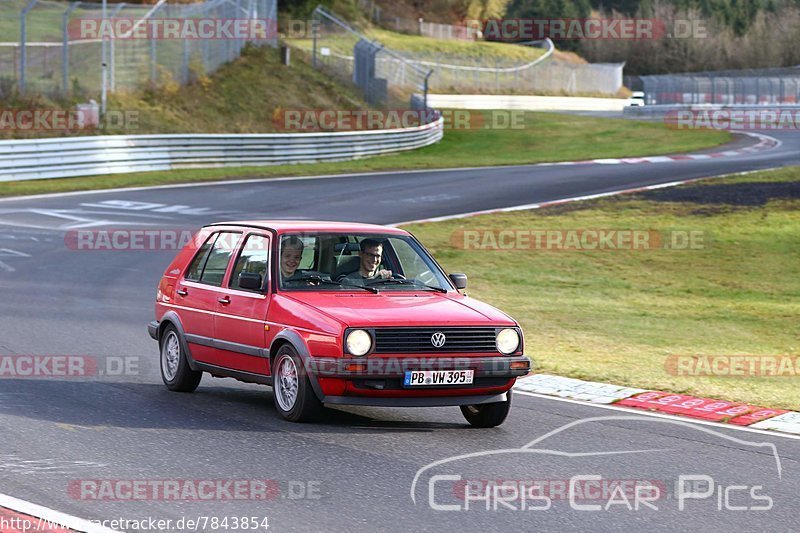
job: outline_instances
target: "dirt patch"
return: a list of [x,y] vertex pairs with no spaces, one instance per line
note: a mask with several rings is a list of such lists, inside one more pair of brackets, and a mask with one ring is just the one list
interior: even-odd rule
[[664,202],[688,202],[697,204],[745,206],[764,206],[768,201],[783,199],[789,200],[800,199],[800,181],[769,183],[757,182],[749,182],[730,184],[698,185],[686,187],[661,189],[639,194],[639,197],[649,200]]

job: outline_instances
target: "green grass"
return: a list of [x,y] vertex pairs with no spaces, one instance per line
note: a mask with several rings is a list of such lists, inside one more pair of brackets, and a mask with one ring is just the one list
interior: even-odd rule
[[[449,271],[464,271],[470,276],[468,294],[502,308],[520,321],[525,331],[526,353],[533,358],[538,371],[580,378],[792,409],[800,408],[799,377],[692,377],[671,375],[664,367],[670,355],[800,355],[798,328],[800,303],[800,200],[773,200],[762,207],[721,206],[648,200],[640,196],[622,196],[538,210],[489,215],[405,227],[417,235]],[[608,229],[687,230],[704,232],[705,244],[702,249],[637,251],[467,250],[454,244],[454,231],[477,229]],[[719,183],[800,182],[800,166],[774,171],[702,182],[704,187]]]
[[368,32],[368,37],[378,41],[391,49],[417,57],[431,57],[440,56],[459,57],[470,60],[480,60],[489,62],[496,61],[524,63],[530,62],[544,54],[544,49],[498,42],[455,40],[443,40],[427,37],[402,34],[380,29],[373,29]]
[[[715,131],[681,131],[669,129],[660,124],[543,113],[525,112],[523,129],[495,129],[447,130],[443,140],[436,145],[403,153],[346,162],[235,168],[199,169],[48,180],[36,180],[0,183],[0,196],[6,196],[125,187],[183,183],[228,179],[375,171],[521,164],[607,157],[638,156],[692,151],[717,145],[730,139],[730,133]],[[196,122],[186,125],[188,129],[205,123],[204,110],[191,107],[187,101],[187,109],[196,109]],[[237,99],[217,104],[223,106],[236,106]],[[162,112],[169,113],[172,108],[167,108]]]
[[[423,60],[438,60],[449,63],[474,65],[477,61],[488,67],[518,65],[528,63],[543,55],[544,49],[498,42],[478,41],[443,40],[420,36],[403,34],[381,29],[373,28],[365,31],[368,38],[384,45],[389,49],[409,58]],[[353,56],[353,48],[358,39],[349,34],[338,34],[326,33],[318,42],[318,47],[328,47],[333,52],[349,56]],[[292,45],[303,50],[312,50],[312,39],[293,38],[286,41]]]

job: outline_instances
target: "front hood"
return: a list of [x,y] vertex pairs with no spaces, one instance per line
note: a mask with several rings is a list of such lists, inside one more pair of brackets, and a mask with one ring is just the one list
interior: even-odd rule
[[314,292],[293,291],[283,293],[283,295],[301,302],[343,322],[351,327],[402,326],[422,327],[429,326],[510,326],[516,323],[508,316],[491,306],[458,294],[393,292],[389,291],[382,291],[378,294],[362,293]]

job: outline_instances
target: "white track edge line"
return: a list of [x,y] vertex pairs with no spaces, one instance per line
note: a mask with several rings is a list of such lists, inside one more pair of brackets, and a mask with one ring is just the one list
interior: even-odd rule
[[677,420],[690,423],[711,426],[720,429],[728,429],[775,437],[785,438],[795,440],[800,440],[800,436],[780,432],[771,430],[765,430],[730,424],[725,424],[688,417],[677,416],[663,413],[652,412],[638,409],[619,406],[612,404],[598,404],[585,401],[559,397],[514,389],[514,395],[524,395],[549,400],[559,401],[569,403],[585,406],[605,409],[622,412],[633,415],[642,415],[673,420]]
[[[580,160],[580,161],[546,162],[511,165],[502,165],[471,167],[459,167],[428,169],[393,170],[364,172],[354,172],[338,174],[331,174],[240,179],[236,180],[217,180],[194,183],[174,184],[134,187],[124,187],[83,191],[73,191],[22,196],[13,196],[0,198],[0,202],[53,198],[120,192],[157,190],[165,189],[188,188],[255,183],[358,177],[389,175],[401,173],[409,174],[472,171],[477,170],[525,168],[543,166],[580,164],[591,164],[595,160]],[[783,143],[779,139],[765,135],[748,132],[736,132],[753,137],[775,143],[766,150],[778,149]],[[632,158],[645,160],[649,157],[670,157],[668,156],[643,156]]]
[[531,210],[566,203],[589,200],[637,192],[677,186],[704,180],[746,175],[771,170],[777,170],[782,167],[772,169],[762,169],[707,176],[646,186],[623,189],[588,195],[572,197],[536,203],[524,204],[514,206],[462,213],[437,217],[386,224],[392,227],[398,227],[412,224],[431,223],[464,218],[481,215],[522,210]]
[[50,525],[57,525],[84,533],[119,533],[118,531],[108,528],[96,523],[61,512],[0,493],[0,506],[11,510],[21,514],[27,515],[50,522]]

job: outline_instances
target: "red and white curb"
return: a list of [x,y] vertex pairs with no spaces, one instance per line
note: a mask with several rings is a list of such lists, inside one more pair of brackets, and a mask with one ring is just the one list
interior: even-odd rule
[[738,149],[704,154],[683,154],[659,156],[654,156],[623,158],[607,158],[587,160],[545,163],[540,163],[534,166],[561,166],[595,164],[610,165],[652,163],[662,163],[680,161],[695,161],[737,156],[751,154],[773,149],[778,147],[782,144],[781,140],[762,134],[747,132],[740,132],[755,138],[760,141],[754,145]]
[[517,380],[515,388],[519,390],[579,400],[584,400],[594,403],[609,404],[645,391],[645,389],[618,386],[610,384],[601,383],[544,374],[535,374]]
[[90,533],[119,533],[118,531],[105,527],[100,524],[76,517],[42,506],[0,493],[0,533],[28,533],[32,532],[69,533],[75,532]]
[[692,418],[712,422],[764,430],[770,430],[800,435],[800,412],[767,408],[740,402],[732,402],[700,397],[586,381],[545,374],[534,374],[517,379],[514,389],[519,391],[602,404],[608,404],[631,409]]
[[800,413],[791,411],[749,426],[756,429],[772,430],[796,434],[800,434]]

